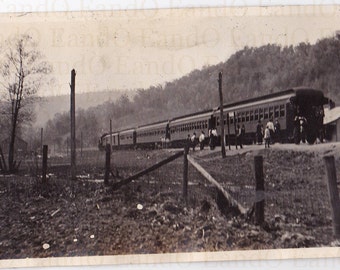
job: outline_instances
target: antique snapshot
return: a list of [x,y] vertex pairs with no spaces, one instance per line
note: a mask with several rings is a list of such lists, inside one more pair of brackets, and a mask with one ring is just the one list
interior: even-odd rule
[[0,208],[0,267],[84,264],[105,264],[189,261],[236,260],[268,259],[338,257],[340,253],[340,202],[339,198],[340,138],[340,16],[339,6],[273,6],[269,7],[228,7],[60,12],[13,12],[0,15]]

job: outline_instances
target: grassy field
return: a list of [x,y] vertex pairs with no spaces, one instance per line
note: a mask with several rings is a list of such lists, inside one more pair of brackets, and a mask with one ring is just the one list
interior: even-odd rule
[[264,166],[266,197],[265,208],[265,225],[261,227],[254,224],[253,216],[237,215],[221,197],[215,188],[200,175],[193,167],[189,165],[189,194],[187,203],[182,196],[183,162],[182,157],[149,174],[144,176],[117,190],[113,190],[110,185],[152,165],[173,154],[177,150],[136,150],[116,151],[112,153],[112,170],[115,177],[111,177],[109,185],[105,186],[103,182],[105,153],[96,150],[84,151],[82,157],[77,156],[77,180],[71,182],[67,157],[49,157],[48,182],[45,186],[41,184],[40,169],[40,161],[27,160],[20,175],[0,175],[0,259],[66,256],[135,254],[242,250],[333,246],[332,223],[322,158],[323,153],[333,153],[339,166],[338,146],[328,145],[327,149],[309,148],[286,148],[275,145],[269,150],[265,150],[260,146],[245,147],[242,151],[227,151],[227,157],[222,159],[219,152],[207,150],[189,153],[199,163],[239,201],[249,210],[255,202],[253,160],[255,155],[262,155],[264,159]]

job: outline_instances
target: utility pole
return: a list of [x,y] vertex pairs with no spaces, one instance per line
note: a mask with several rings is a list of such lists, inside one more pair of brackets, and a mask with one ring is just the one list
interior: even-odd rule
[[43,128],[41,128],[41,133],[40,144],[40,148],[41,154],[40,152],[41,156],[43,153]]
[[224,158],[226,157],[225,144],[225,139],[224,124],[223,107],[223,103],[222,86],[222,72],[219,72],[219,77],[218,81],[219,85],[219,89],[220,105],[220,119],[221,137],[221,146],[222,158]]
[[112,119],[110,119],[110,147],[112,148],[113,141],[112,134]]
[[76,180],[76,143],[75,124],[75,79],[76,73],[74,69],[72,69],[71,74],[71,82],[70,86],[71,90],[70,111],[71,121],[71,178],[72,180]]

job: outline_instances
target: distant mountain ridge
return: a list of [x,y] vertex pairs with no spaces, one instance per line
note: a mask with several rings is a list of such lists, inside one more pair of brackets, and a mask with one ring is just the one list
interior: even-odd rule
[[[56,114],[66,112],[70,110],[70,95],[61,95],[57,96],[41,97],[41,101],[36,104],[35,110],[36,116],[36,120],[33,124],[33,126],[44,126],[48,120],[53,119]],[[106,102],[112,102],[114,101],[124,94],[126,94],[131,98],[136,93],[132,90],[105,90],[105,91],[82,93],[77,93],[75,98],[76,102],[76,110],[82,109],[86,110],[91,107],[95,107]]]
[[[340,83],[340,39],[333,37],[320,40],[315,44],[301,43],[296,46],[284,46],[269,44],[259,47],[246,47],[236,52],[225,61],[213,66],[207,66],[199,70],[194,70],[188,74],[173,81],[130,92],[117,92],[86,94],[82,96],[76,97],[76,107],[85,109],[83,111],[79,110],[76,121],[78,133],[86,134],[86,144],[94,147],[102,134],[109,131],[111,126],[114,131],[120,130],[126,127],[135,127],[213,108],[219,106],[218,81],[219,72],[223,73],[222,84],[222,89],[224,103],[235,102],[282,91],[293,87],[304,86],[323,90],[324,94],[338,104],[340,103],[340,92],[338,91]],[[45,111],[39,109],[39,116],[43,114],[43,120],[54,118],[46,124],[46,141],[60,145],[65,145],[65,137],[69,132],[69,113],[55,116],[55,112],[69,111],[69,97],[65,96],[63,100],[58,97],[49,100],[44,107]],[[38,118],[39,123],[44,122]]]

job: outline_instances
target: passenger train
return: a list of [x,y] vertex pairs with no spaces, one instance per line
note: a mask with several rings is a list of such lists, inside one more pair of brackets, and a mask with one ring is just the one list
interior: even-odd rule
[[[256,142],[256,128],[259,123],[265,127],[266,123],[271,119],[279,122],[281,129],[279,140],[284,143],[291,142],[299,143],[300,140],[298,119],[304,118],[305,122],[305,132],[308,143],[313,144],[317,138],[322,136],[323,120],[324,113],[323,106],[328,103],[328,99],[324,96],[323,91],[304,87],[298,87],[275,93],[238,102],[223,105],[223,115],[225,140],[226,144],[235,144],[237,125],[245,127],[244,143],[251,144]],[[203,130],[207,136],[212,129],[216,129],[217,133],[221,134],[220,106],[212,109],[178,117],[158,122],[139,126],[102,135],[99,142],[99,148],[104,149],[107,144],[112,144],[112,148],[129,147],[153,147],[163,145],[170,147],[183,147],[189,134],[197,133],[197,138]],[[222,141],[219,136],[218,142]]]

